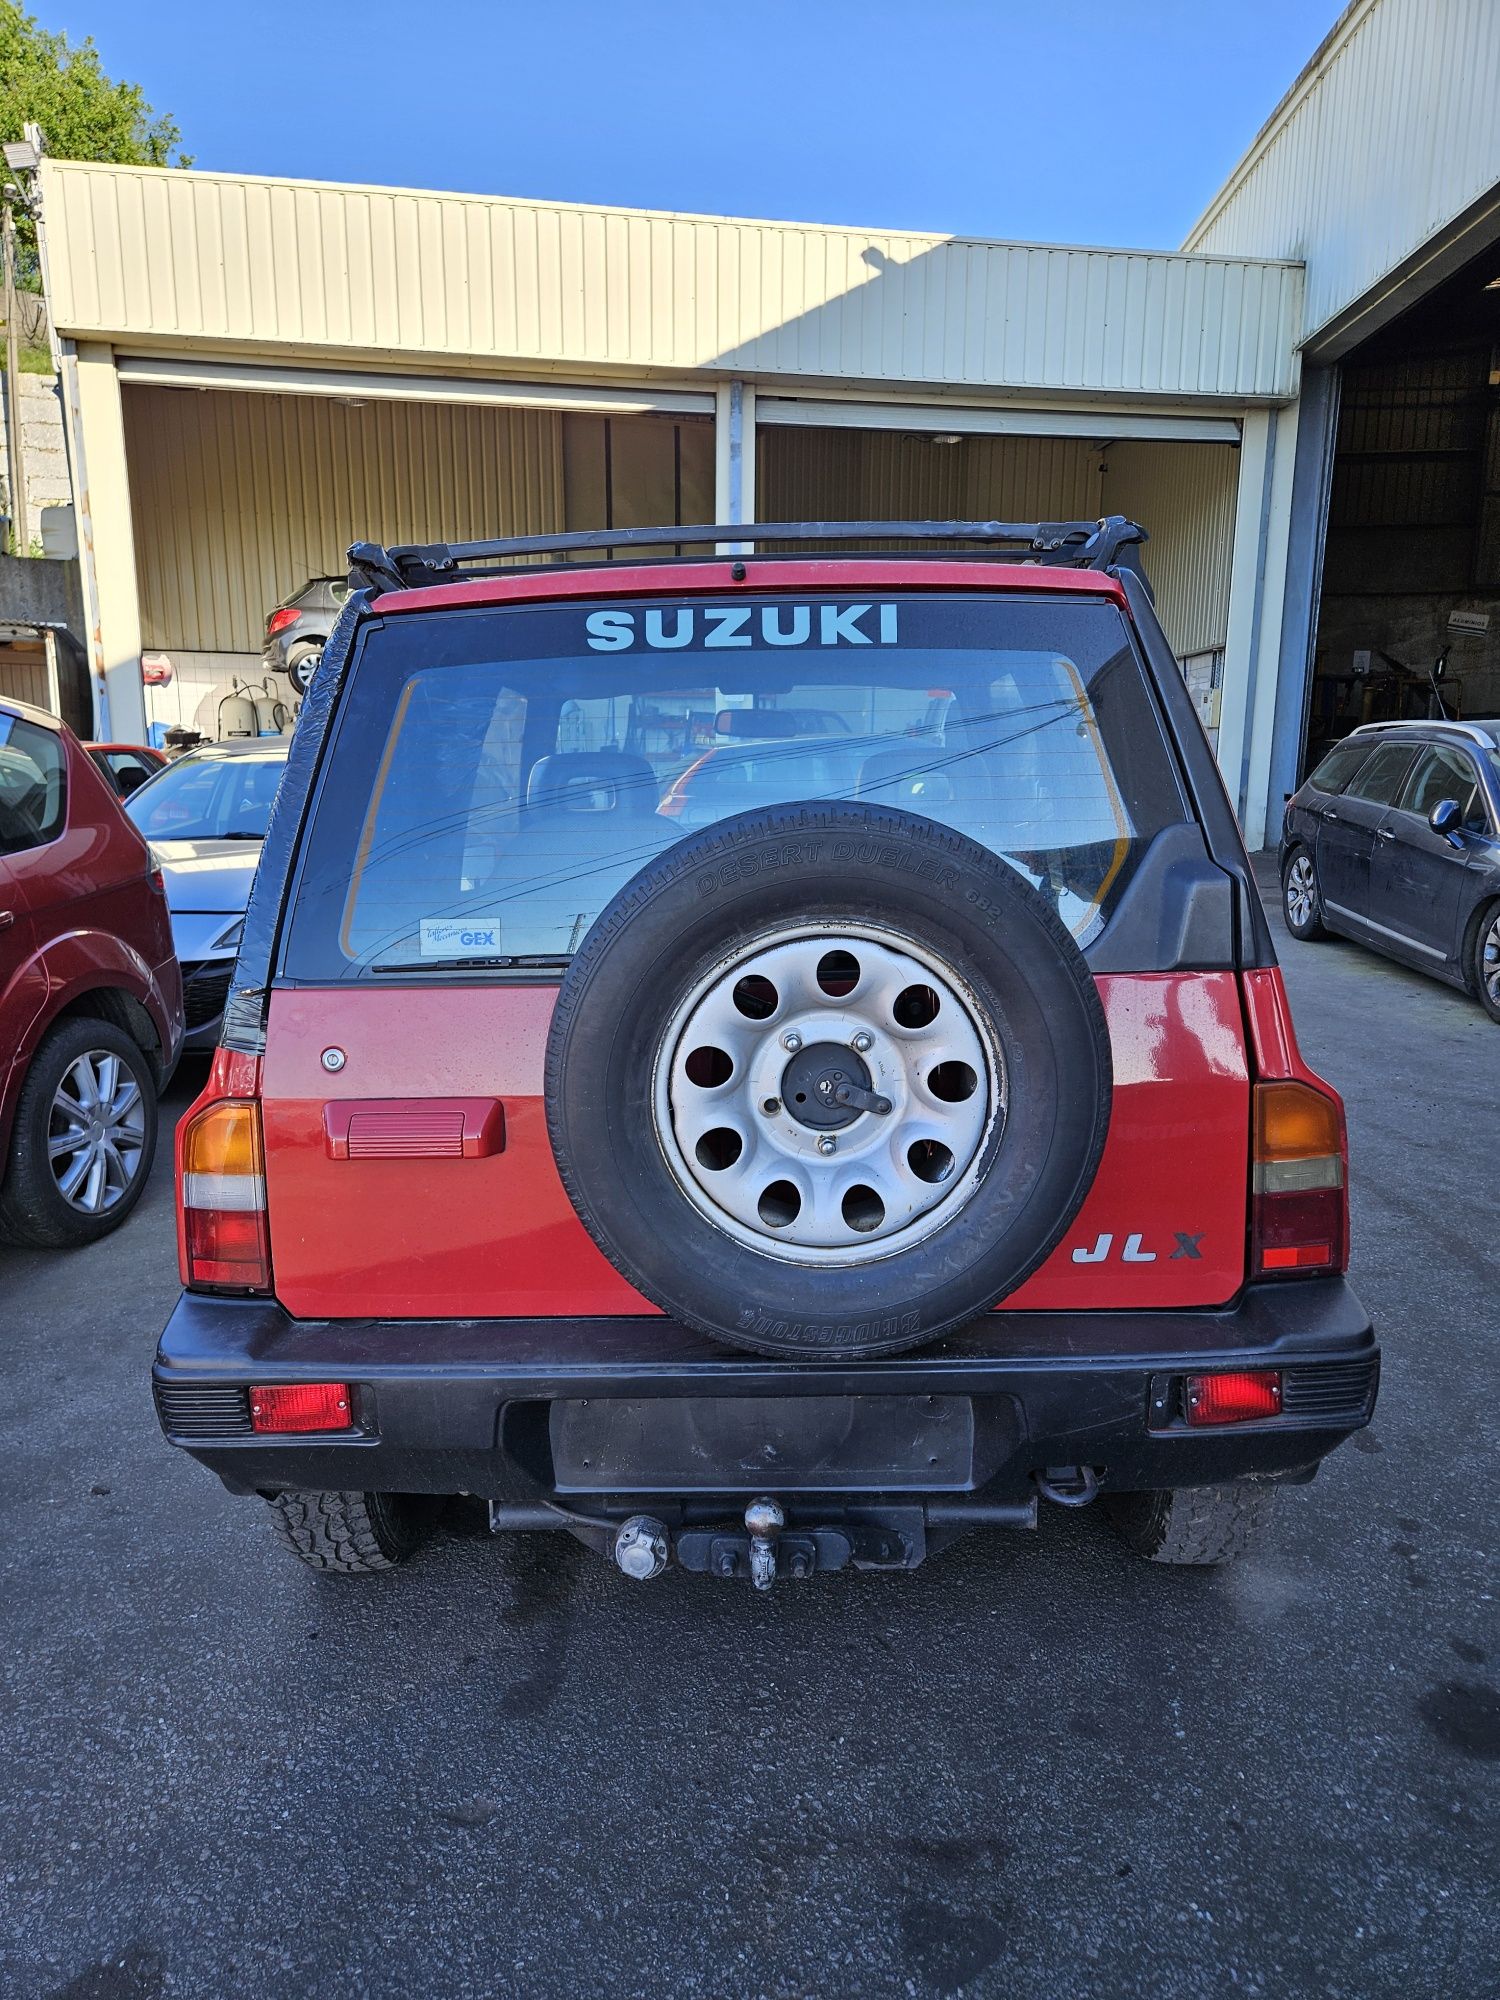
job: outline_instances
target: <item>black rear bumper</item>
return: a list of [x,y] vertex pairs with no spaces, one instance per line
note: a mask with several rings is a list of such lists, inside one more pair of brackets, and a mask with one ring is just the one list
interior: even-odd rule
[[[991,1314],[932,1348],[873,1362],[790,1363],[735,1354],[665,1319],[297,1322],[274,1302],[183,1294],[161,1339],[153,1375],[164,1433],[240,1493],[288,1488],[474,1494],[509,1506],[544,1500],[596,1514],[632,1512],[646,1495],[693,1511],[717,1499],[764,1491],[828,1508],[872,1496],[964,1494],[1001,1506],[1028,1498],[1045,1468],[1091,1467],[1105,1490],[1145,1490],[1267,1476],[1300,1479],[1373,1412],[1380,1359],[1367,1313],[1341,1278],[1252,1285],[1231,1308],[1189,1313]],[[350,1384],[356,1429],[339,1435],[263,1436],[251,1430],[251,1386],[333,1380]],[[1283,1406],[1276,1418],[1206,1430],[1187,1427],[1180,1385],[1193,1373],[1280,1368]]]

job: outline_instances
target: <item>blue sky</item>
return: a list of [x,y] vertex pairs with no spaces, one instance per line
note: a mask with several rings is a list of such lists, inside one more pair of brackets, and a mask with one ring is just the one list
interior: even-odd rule
[[46,26],[96,38],[108,72],[140,82],[155,106],[173,112],[199,167],[1026,239],[1175,248],[1336,16],[1336,0],[1067,0],[1023,7],[1012,0],[745,0],[740,6],[592,0],[253,0],[232,8],[192,0],[28,0]]

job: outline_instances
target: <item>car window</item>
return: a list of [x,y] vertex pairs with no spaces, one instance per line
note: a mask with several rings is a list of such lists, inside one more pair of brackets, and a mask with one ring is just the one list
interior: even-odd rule
[[1459,804],[1461,826],[1472,831],[1486,831],[1490,822],[1477,771],[1469,757],[1460,749],[1445,745],[1434,745],[1422,751],[1397,800],[1400,807],[1425,819],[1440,801],[1451,798]]
[[943,596],[848,608],[760,600],[710,612],[686,602],[622,610],[576,605],[398,619],[371,630],[358,656],[310,838],[287,963],[298,977],[348,977],[373,969],[469,956],[567,958],[612,895],[650,859],[686,834],[740,812],[804,800],[851,799],[925,814],[1004,856],[1039,890],[1083,943],[1099,933],[1149,839],[1187,815],[1153,701],[1118,608],[1107,604]]
[[1342,790],[1369,754],[1372,746],[1367,738],[1361,741],[1349,740],[1336,745],[1320,762],[1311,773],[1308,782],[1322,793],[1336,794]]
[[129,797],[125,809],[148,840],[263,838],[275,793],[285,767],[285,757],[229,756],[188,757],[169,767]]
[[16,853],[48,843],[63,830],[66,806],[65,749],[59,734],[0,711],[0,854]]
[[1387,745],[1376,749],[1345,789],[1345,796],[1377,804],[1391,804],[1400,791],[1403,779],[1415,753],[1415,745],[1407,743]]
[[123,797],[127,797],[161,768],[154,760],[148,759],[133,751],[91,752],[96,762],[104,766],[117,792]]

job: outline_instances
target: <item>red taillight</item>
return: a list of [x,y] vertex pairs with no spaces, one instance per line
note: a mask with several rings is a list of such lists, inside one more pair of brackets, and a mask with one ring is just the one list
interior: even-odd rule
[[1252,1208],[1252,1275],[1342,1271],[1347,1263],[1348,1233],[1345,1133],[1341,1104],[1334,1095],[1297,1080],[1276,1080],[1255,1085]]
[[249,1392],[252,1429],[258,1433],[298,1433],[348,1430],[353,1427],[349,1389],[346,1383],[252,1386]]
[[1279,1371],[1242,1371],[1191,1377],[1185,1381],[1185,1405],[1187,1420],[1190,1426],[1213,1426],[1279,1416],[1282,1404],[1282,1379]]
[[259,1102],[221,1098],[190,1114],[179,1141],[183,1282],[193,1288],[261,1292],[270,1291],[271,1275]]
[[302,613],[296,606],[287,606],[275,610],[268,618],[266,624],[266,638],[271,637],[297,623]]

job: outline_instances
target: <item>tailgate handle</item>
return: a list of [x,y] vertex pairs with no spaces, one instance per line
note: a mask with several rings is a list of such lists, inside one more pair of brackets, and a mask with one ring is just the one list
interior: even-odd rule
[[504,1105],[494,1098],[395,1098],[335,1101],[324,1104],[323,1121],[328,1155],[335,1159],[424,1158],[482,1158],[501,1152],[505,1143]]

